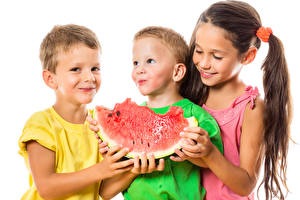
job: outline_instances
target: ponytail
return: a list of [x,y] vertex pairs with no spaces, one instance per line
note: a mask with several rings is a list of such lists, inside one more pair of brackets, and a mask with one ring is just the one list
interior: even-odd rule
[[272,34],[272,30],[268,28],[263,28],[260,17],[256,10],[246,2],[238,1],[220,1],[212,5],[200,15],[194,30],[190,43],[190,63],[189,63],[186,76],[180,88],[180,92],[183,97],[188,98],[195,103],[202,105],[207,99],[209,92],[209,88],[202,83],[200,74],[192,61],[192,57],[195,49],[195,34],[200,24],[205,23],[210,23],[227,31],[230,40],[235,48],[239,51],[240,55],[248,51],[251,45],[259,49],[262,41],[269,42],[269,49],[268,54],[262,66],[264,91],[265,95],[264,100],[265,107],[264,118],[264,146],[265,152],[264,173],[263,180],[259,187],[264,185],[266,200],[272,199],[273,197],[277,197],[282,200],[286,198],[280,185],[283,185],[288,192],[286,181],[287,157],[289,142],[289,131],[291,119],[291,105],[289,79],[288,69],[284,54],[284,50],[281,42],[277,37]]
[[287,155],[289,143],[289,127],[292,113],[291,110],[291,104],[289,84],[289,77],[286,60],[285,59],[283,46],[280,40],[275,35],[271,34],[268,41],[269,43],[269,48],[267,56],[262,66],[263,73],[264,99],[265,108],[264,117],[264,133],[265,155],[264,173],[263,180],[259,187],[261,187],[263,183],[266,194],[266,199],[272,199],[273,195],[280,199],[284,199],[283,191],[280,186],[280,181],[288,191],[286,181]]

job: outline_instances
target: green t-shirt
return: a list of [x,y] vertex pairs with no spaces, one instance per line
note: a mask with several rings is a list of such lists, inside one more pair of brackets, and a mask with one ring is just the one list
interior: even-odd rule
[[[163,172],[156,171],[149,174],[143,174],[139,175],[123,193],[125,199],[130,200],[151,200],[155,199],[160,200],[189,200],[193,199],[195,200],[204,199],[205,191],[200,182],[200,167],[197,166],[188,161],[179,162],[175,162],[166,157],[165,160],[165,167]],[[212,116],[206,111],[199,106],[193,103],[187,99],[183,99],[172,105],[182,107],[184,113],[184,117],[186,118],[194,116],[198,120],[199,126],[207,131],[213,144],[223,153],[223,146],[218,125]],[[159,108],[151,108],[155,113],[164,114],[168,111],[170,106]],[[140,106],[146,106],[145,102]]]

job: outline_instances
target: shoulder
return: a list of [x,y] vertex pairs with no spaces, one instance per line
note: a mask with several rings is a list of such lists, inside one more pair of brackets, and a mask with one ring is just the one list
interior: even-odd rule
[[254,102],[254,106],[252,108],[251,103],[251,102],[248,103],[245,109],[243,122],[242,123],[242,130],[243,134],[241,135],[252,137],[256,135],[259,139],[260,138],[263,136],[264,122],[264,100],[259,97],[257,97]]
[[26,124],[30,123],[35,122],[37,123],[46,121],[50,118],[52,118],[51,112],[51,108],[49,108],[47,109],[33,113],[30,117],[26,123]]
[[51,109],[45,109],[47,110],[40,111],[33,114],[28,120],[25,125],[23,129],[22,134],[19,140],[19,146],[21,151],[26,151],[26,143],[30,141],[36,141],[42,145],[54,151],[55,151],[55,132],[52,125],[53,121],[51,111]]
[[24,127],[23,132],[27,129],[36,128],[42,129],[42,128],[47,130],[47,129],[51,128],[54,121],[55,116],[54,118],[52,111],[51,113],[51,108],[47,108],[49,109],[44,109],[46,110],[36,112],[33,114],[31,116],[27,121]]
[[244,117],[246,117],[252,119],[263,119],[264,107],[264,100],[262,98],[258,97],[254,100],[253,104],[254,104],[252,107],[252,102],[250,101],[247,105],[245,109]]

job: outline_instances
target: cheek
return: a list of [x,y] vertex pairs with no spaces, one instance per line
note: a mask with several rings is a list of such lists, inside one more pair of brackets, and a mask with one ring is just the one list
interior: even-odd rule
[[134,82],[136,82],[136,79],[135,72],[136,71],[132,70],[131,77]]
[[200,63],[201,63],[202,59],[203,61],[203,56],[204,56],[202,52],[202,54],[196,53],[194,50],[192,58],[194,64],[197,65]]
[[214,63],[215,69],[217,69],[219,73],[223,73],[221,74],[227,75],[231,74],[233,67],[232,63],[226,62],[218,62],[220,63],[215,63],[215,65]]
[[164,78],[160,77],[158,77],[156,78],[151,80],[148,84],[149,87],[152,88],[156,88],[160,87],[166,82]]
[[66,77],[60,79],[59,81],[58,79],[58,87],[59,87],[64,90],[68,91],[73,89],[75,86],[77,82],[77,79],[73,77],[68,76],[64,76]]
[[192,59],[194,64],[196,65],[198,61],[198,60],[197,56],[194,52],[193,55]]
[[100,75],[94,78],[96,78],[96,91],[98,91],[101,85],[101,76]]

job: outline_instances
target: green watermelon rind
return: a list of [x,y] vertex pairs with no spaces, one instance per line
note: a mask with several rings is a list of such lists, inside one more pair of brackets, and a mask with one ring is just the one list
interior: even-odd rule
[[[158,159],[169,156],[173,154],[174,154],[175,149],[181,149],[180,142],[178,142],[178,143],[168,148],[167,150],[163,151],[157,151],[154,153],[155,159]],[[110,139],[109,137],[105,137],[106,135],[101,126],[100,125],[98,126],[100,130],[97,133],[97,134],[100,138],[102,141],[106,141],[108,144],[108,146],[109,148],[113,146],[118,145],[115,141]],[[196,127],[198,126],[198,122],[196,118],[194,117],[188,117],[190,118],[186,118],[190,127]],[[131,158],[135,158],[135,157],[140,155],[142,153],[140,152],[129,152],[126,156],[126,157]],[[92,112],[92,117],[97,120],[96,109],[93,109]]]

